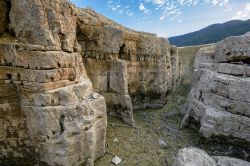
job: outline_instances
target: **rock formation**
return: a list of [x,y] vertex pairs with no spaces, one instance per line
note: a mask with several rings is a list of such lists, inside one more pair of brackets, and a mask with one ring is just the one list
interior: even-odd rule
[[220,156],[216,156],[210,157],[207,153],[202,150],[190,147],[189,148],[185,148],[180,150],[177,156],[174,166],[249,166],[250,164],[250,163],[242,160],[228,157]]
[[132,109],[157,108],[162,107],[165,103],[165,96],[176,84],[180,80],[181,72],[181,64],[179,60],[176,47],[172,47],[170,52],[170,47],[168,41],[163,38],[158,38],[156,35],[152,34],[134,31],[115,23],[90,9],[78,9],[79,15],[77,33],[77,38],[81,47],[85,65],[88,75],[93,83],[95,91],[105,96],[107,104],[109,110],[116,110],[110,113],[112,113],[120,117],[126,122],[133,125],[134,123]]
[[[105,151],[105,141],[107,120],[105,99],[98,94],[94,93],[91,81],[87,75],[79,50],[76,38],[76,29],[77,15],[73,5],[66,1],[59,1],[11,0],[11,9],[9,14],[11,31],[15,33],[16,42],[0,44],[0,77],[1,81],[0,92],[0,125],[0,142],[1,146],[0,153],[0,165],[63,165],[67,166],[84,164],[87,165],[92,165],[94,160],[102,156]],[[23,158],[23,162],[19,161]]]
[[179,57],[178,52],[178,48],[175,46],[171,46],[170,48],[170,52],[172,68],[172,88],[174,88],[180,84],[182,78],[183,72],[184,74],[182,63]]
[[235,37],[230,37],[218,43],[213,47],[200,50],[194,64],[195,72],[193,78],[192,88],[182,113],[186,115],[183,120],[183,125],[187,125],[188,121],[192,119],[200,124],[200,132],[204,136],[208,138],[212,136],[218,136],[231,137],[247,141],[250,141],[250,68],[249,64],[250,60],[250,33],[244,34],[246,35]]
[[13,34],[11,40],[0,40],[0,142],[0,165],[62,165],[66,166],[77,165],[93,165],[94,160],[102,156],[105,151],[105,143],[107,120],[106,107],[129,124],[134,125],[132,110],[134,109],[150,107],[155,108],[163,106],[165,102],[165,96],[176,84],[180,77],[180,65],[176,51],[171,51],[168,41],[153,34],[134,31],[117,24],[89,9],[78,9],[66,0],[56,0],[52,1],[44,0],[1,0],[0,5],[1,26],[0,34]]

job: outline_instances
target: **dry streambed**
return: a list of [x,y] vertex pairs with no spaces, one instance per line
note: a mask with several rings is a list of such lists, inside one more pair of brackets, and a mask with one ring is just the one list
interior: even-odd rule
[[[180,129],[180,124],[182,119],[178,112],[179,112],[186,100],[189,89],[189,85],[181,85],[173,92],[168,97],[168,101],[164,108],[156,110],[149,110],[135,111],[134,115],[136,122],[136,127],[131,127],[119,120],[113,117],[108,117],[106,152],[105,156],[97,160],[95,164],[97,166],[107,166],[112,165],[111,160],[116,156],[120,157],[122,161],[119,165],[126,166],[172,166],[175,160],[175,158],[179,150],[185,147],[197,147],[205,150],[209,155],[229,156],[249,160],[249,155],[250,151],[248,147],[244,148],[236,145],[234,146],[222,140],[220,144],[220,137],[217,143],[213,140],[210,141],[203,139],[196,129],[191,129],[195,127]],[[165,146],[163,142],[167,143]]]
[[[179,149],[189,146],[195,146],[198,144],[200,137],[196,130],[188,129],[180,129],[179,126],[181,119],[180,115],[178,113],[185,101],[188,91],[188,86],[182,85],[176,89],[176,91],[171,93],[168,97],[168,102],[164,108],[156,110],[151,110],[135,111],[136,128],[130,127],[113,117],[109,117],[108,121],[107,140],[107,151],[104,157],[96,161],[95,165],[100,166],[112,165],[111,161],[114,156],[119,156],[122,160],[121,165],[132,166],[130,165],[153,166],[172,165],[175,159],[175,157]],[[165,141],[166,145],[163,145]]]

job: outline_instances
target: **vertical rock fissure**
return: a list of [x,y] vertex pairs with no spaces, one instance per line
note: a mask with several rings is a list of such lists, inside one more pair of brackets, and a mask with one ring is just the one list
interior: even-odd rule
[[60,128],[60,134],[62,134],[64,132],[65,128],[64,124],[65,116],[63,115],[62,114],[59,120]]
[[0,26],[1,24],[0,29],[0,36],[4,34],[9,34],[10,30],[9,32],[9,28],[10,20],[9,15],[11,7],[11,1],[9,0],[1,0],[0,3]]

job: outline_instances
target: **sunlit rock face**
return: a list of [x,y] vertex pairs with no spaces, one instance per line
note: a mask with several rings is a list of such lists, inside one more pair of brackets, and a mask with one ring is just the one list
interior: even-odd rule
[[181,149],[177,155],[176,160],[174,164],[174,166],[249,166],[250,164],[250,163],[243,160],[238,159],[229,157],[221,156],[214,156],[210,157],[206,152],[200,149],[189,147],[187,148]]
[[183,120],[183,125],[187,125],[191,117],[193,119],[200,124],[200,131],[204,136],[208,138],[212,136],[223,136],[241,139],[246,141],[250,141],[250,78],[250,68],[249,64],[250,60],[250,33],[244,34],[246,35],[235,37],[230,37],[222,41],[207,49],[200,50],[195,60],[194,67],[196,71],[194,72],[192,87],[183,112],[185,116]]
[[178,58],[177,49],[173,47],[173,51],[170,51],[170,45],[166,39],[157,37],[156,35],[147,33],[134,31],[124,27],[89,9],[79,9],[78,12],[79,20],[78,18],[77,38],[81,47],[85,66],[88,74],[94,86],[95,91],[104,95],[107,103],[108,109],[112,111],[110,113],[120,117],[126,122],[133,125],[134,123],[132,111],[133,109],[156,108],[162,107],[165,103],[165,97],[168,91],[172,90],[180,78],[180,73],[179,73],[181,65]]
[[8,33],[13,35],[13,39],[4,41],[0,40],[0,138],[0,165],[56,165],[60,166],[83,165],[92,165],[96,159],[104,155],[105,147],[107,120],[106,108],[112,114],[121,118],[129,124],[134,125],[132,109],[162,107],[165,102],[165,97],[168,92],[173,89],[180,78],[179,69],[181,65],[178,61],[178,55],[175,48],[171,52],[168,41],[153,34],[133,31],[115,23],[89,9],[78,9],[66,0],[55,0],[51,1],[45,0],[5,0],[0,2],[1,27],[0,34]]
[[87,75],[81,54],[78,52],[80,48],[77,43],[76,36],[76,29],[77,15],[75,11],[75,7],[66,1],[28,0],[12,0],[9,13],[10,27],[16,38],[16,41],[11,43],[0,43],[0,50],[0,132],[0,165],[60,165],[64,166],[79,165],[93,165],[93,161],[103,155],[105,151],[105,142],[107,121],[106,110],[106,103],[104,97],[94,92],[92,83]]

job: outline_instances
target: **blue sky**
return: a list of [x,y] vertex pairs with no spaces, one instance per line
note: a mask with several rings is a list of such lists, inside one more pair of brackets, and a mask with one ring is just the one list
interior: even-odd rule
[[243,20],[250,19],[250,0],[69,0],[74,4],[79,7],[90,7],[98,12],[119,23],[125,26],[136,30],[155,33],[159,36],[164,37],[169,37],[183,34],[195,31],[205,27],[211,24],[218,23],[222,23],[234,19],[239,19]]

